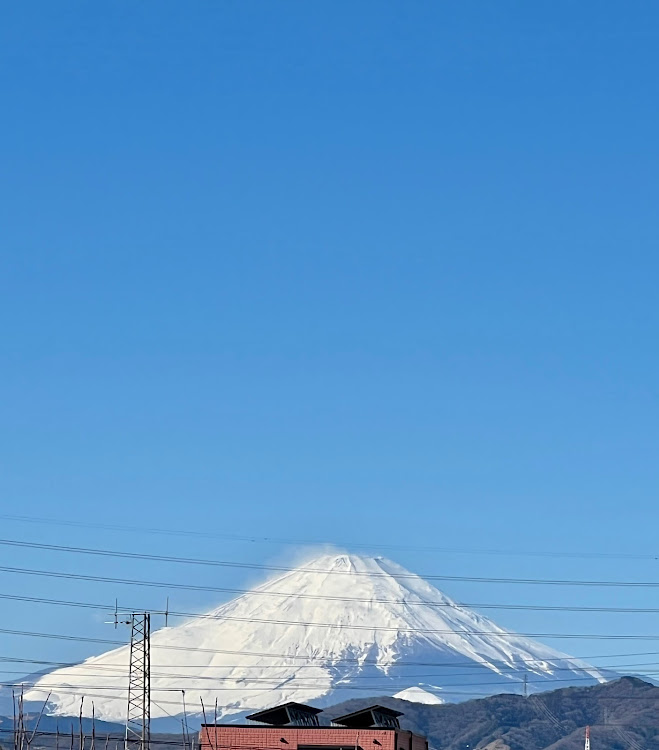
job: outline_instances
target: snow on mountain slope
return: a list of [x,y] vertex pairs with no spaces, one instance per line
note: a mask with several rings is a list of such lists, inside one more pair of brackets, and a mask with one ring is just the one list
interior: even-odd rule
[[435,694],[426,690],[419,686],[414,686],[401,691],[391,697],[416,703],[431,704],[442,704],[446,702]]
[[[532,640],[508,632],[481,615],[459,605],[419,577],[385,559],[344,554],[322,556],[293,571],[280,576],[190,622],[153,632],[151,639],[152,679],[152,717],[181,714],[184,688],[188,712],[200,712],[200,697],[207,706],[214,706],[216,697],[223,716],[259,709],[287,701],[311,702],[321,706],[356,697],[390,695],[419,684],[440,686],[443,699],[453,701],[504,691],[518,691],[526,673],[530,690],[550,689],[552,680],[578,679],[580,684],[606,680],[598,670]],[[77,714],[83,694],[88,708],[93,698],[98,718],[119,721],[125,716],[128,646],[88,659],[81,665],[59,669],[41,678],[26,696],[28,700],[45,700],[49,690],[55,714]]]

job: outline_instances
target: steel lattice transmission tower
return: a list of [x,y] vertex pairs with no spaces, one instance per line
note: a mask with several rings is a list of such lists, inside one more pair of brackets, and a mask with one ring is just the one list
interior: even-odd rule
[[125,750],[150,750],[150,613],[133,613],[130,619],[131,631],[129,677],[127,717],[125,736]]
[[587,726],[585,732],[585,741],[584,750],[591,750],[590,735],[590,726]]

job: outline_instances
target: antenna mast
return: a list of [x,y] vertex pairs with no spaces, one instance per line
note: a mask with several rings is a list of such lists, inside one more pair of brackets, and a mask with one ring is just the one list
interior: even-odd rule
[[150,613],[132,613],[130,620],[131,631],[128,700],[124,750],[150,750]]

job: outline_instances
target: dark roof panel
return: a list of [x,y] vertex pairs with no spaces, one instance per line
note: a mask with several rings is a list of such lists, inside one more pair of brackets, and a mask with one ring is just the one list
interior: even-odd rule
[[322,712],[322,710],[314,707],[294,702],[289,702],[284,704],[257,712],[246,717],[247,719],[277,726],[282,726],[293,723],[297,723],[297,719],[302,715],[308,717],[313,717],[317,723],[316,715]]
[[396,728],[399,726],[398,721],[398,717],[404,715],[400,712],[380,705],[376,705],[333,719],[333,723],[339,724],[353,728],[368,728],[374,726]]

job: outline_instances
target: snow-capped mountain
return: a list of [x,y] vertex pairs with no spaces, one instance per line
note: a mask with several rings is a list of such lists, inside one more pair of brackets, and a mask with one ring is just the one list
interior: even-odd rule
[[435,705],[445,703],[446,701],[434,693],[424,689],[419,686],[414,686],[401,691],[391,697],[411,702]]
[[[532,640],[507,631],[481,615],[452,601],[427,582],[386,559],[344,554],[325,555],[268,582],[200,617],[176,627],[160,629],[151,635],[151,665],[152,718],[182,714],[184,696],[189,714],[201,712],[200,698],[208,709],[217,701],[220,715],[225,717],[289,701],[310,702],[319,707],[351,698],[382,695],[423,695],[424,700],[455,701],[504,691],[519,692],[526,674],[529,691],[551,689],[553,680],[561,680],[561,687],[573,680],[582,685],[605,681],[606,676],[593,667]],[[121,721],[125,715],[129,647],[122,647],[89,659],[80,665],[59,669],[39,679],[26,696],[27,700],[45,700],[49,692],[54,713],[77,714],[83,694],[87,708],[93,699],[97,718]]]

